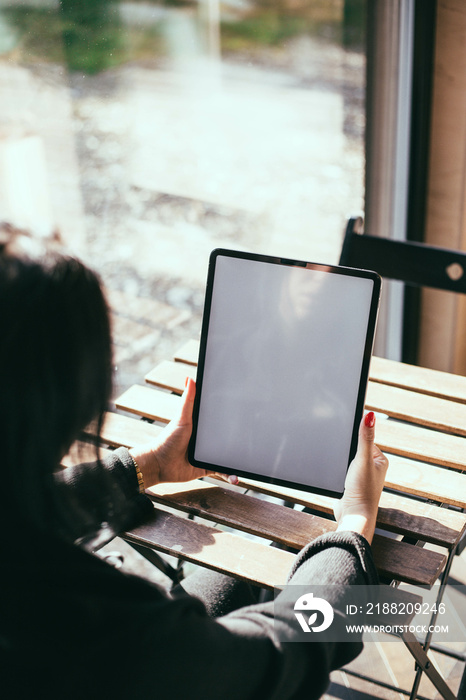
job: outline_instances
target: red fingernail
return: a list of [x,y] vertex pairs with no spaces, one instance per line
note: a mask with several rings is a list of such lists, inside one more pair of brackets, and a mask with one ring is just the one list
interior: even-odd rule
[[375,415],[373,411],[370,411],[365,417],[365,423],[366,427],[370,428],[374,427],[375,423]]

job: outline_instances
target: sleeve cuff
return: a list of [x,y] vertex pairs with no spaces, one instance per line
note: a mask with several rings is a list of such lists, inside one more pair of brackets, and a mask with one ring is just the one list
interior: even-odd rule
[[338,532],[328,533],[317,538],[301,550],[297,556],[289,575],[288,583],[297,572],[299,568],[306,562],[319,553],[332,548],[336,548],[353,555],[356,564],[361,571],[366,584],[371,585],[377,585],[379,582],[378,574],[373,559],[371,547],[365,538],[358,533],[347,531]]

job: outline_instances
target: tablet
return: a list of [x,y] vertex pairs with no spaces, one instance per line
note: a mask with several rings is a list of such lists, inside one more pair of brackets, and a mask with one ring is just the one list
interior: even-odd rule
[[188,451],[190,462],[194,466],[334,496],[342,495],[347,468],[356,451],[359,424],[362,416],[381,285],[381,279],[375,272],[311,263],[217,248],[210,256],[198,365],[197,388],[193,416],[193,431]]

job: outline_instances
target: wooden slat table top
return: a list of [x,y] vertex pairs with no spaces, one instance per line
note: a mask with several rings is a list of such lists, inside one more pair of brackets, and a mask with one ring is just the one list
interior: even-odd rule
[[268,589],[285,584],[294,560],[295,554],[280,549],[268,547],[264,544],[180,517],[157,509],[150,521],[124,534],[126,540],[172,555],[179,556],[185,560],[250,582]]
[[396,454],[434,464],[463,471],[466,471],[466,438],[417,426],[392,420],[382,420],[378,419],[376,433],[377,444],[383,451],[392,454]]
[[[154,440],[160,433],[162,428],[158,426],[111,412],[107,412],[101,434],[102,441],[107,444],[113,447],[118,447],[123,446],[129,448],[139,444],[145,444]],[[84,434],[91,436],[95,435],[95,424],[91,424],[85,429]]]
[[419,393],[457,401],[466,404],[466,377],[455,375],[440,371],[423,368],[373,356],[371,361],[370,376],[371,380],[378,382],[412,390]]
[[[230,533],[156,509],[154,516],[149,521],[125,534],[125,539],[153,548],[224,573],[228,573],[269,588],[284,585],[296,554],[279,549]],[[430,587],[434,584],[444,567],[446,557],[438,552],[421,549],[412,545],[383,537],[376,536],[373,543],[374,559],[380,575],[400,579],[408,583]],[[305,529],[301,527],[290,545],[298,549],[312,539],[313,529],[309,530],[307,540]],[[304,521],[307,515],[276,505],[291,517],[293,513],[295,522]],[[216,522],[221,521],[221,515],[211,513],[209,518]],[[248,524],[248,531],[255,529]],[[238,517],[238,530],[241,522]],[[277,569],[277,560],[281,563]],[[281,553],[277,558],[277,551]]]
[[369,381],[366,398],[366,408],[388,414],[390,417],[414,423],[441,431],[466,436],[466,404],[422,394],[405,389]]
[[409,494],[462,508],[466,506],[466,494],[464,490],[464,474],[453,471],[396,456],[390,456],[389,466],[386,478],[386,487]]
[[[387,452],[417,459],[439,465],[461,470],[466,470],[466,438],[445,433],[436,432],[416,425],[384,420],[379,420],[377,426],[377,442],[381,449]],[[196,379],[196,367],[192,365],[187,365],[180,361],[176,362],[164,361],[148,373],[145,378],[148,383],[171,391],[176,394],[182,395],[186,376]]]
[[[434,505],[422,502],[396,494],[385,492],[382,495],[378,518],[378,526],[398,534],[413,536],[417,534],[419,539],[446,547],[452,547],[457,541],[466,527],[466,515],[452,510],[438,508]],[[141,443],[152,441],[160,432],[160,427],[118,414],[109,413],[103,426],[102,441],[114,447],[123,446],[130,448]],[[300,505],[311,507],[325,514],[332,514],[335,499],[325,496],[248,479],[240,478],[239,487],[281,498]],[[169,484],[172,493],[175,485]],[[189,487],[184,483],[183,490]]]
[[[424,498],[427,498],[459,507],[466,507],[466,490],[463,486],[463,474],[450,470],[397,456],[391,456],[390,463],[386,481],[387,487]],[[148,387],[134,385],[116,400],[116,405],[120,408],[144,417],[167,423],[174,417],[179,409],[180,397]],[[440,399],[431,399],[435,401],[445,401]]]
[[[466,470],[466,380],[458,382],[450,375],[373,358],[366,407],[391,417],[377,422],[377,442],[391,456],[386,485],[395,492],[383,491],[378,516],[378,528],[451,549],[466,529],[466,515],[431,503],[410,498],[406,494],[466,508],[466,488],[462,471]],[[240,486],[311,507],[324,515],[332,512],[334,499],[247,479],[241,479],[237,489],[203,481],[180,485],[166,484],[150,489],[151,497],[162,506],[193,514],[222,525],[297,549],[324,532],[335,529],[335,521],[295,510],[239,492]],[[164,511],[158,511],[152,522],[129,533],[128,538],[214,569],[224,571],[268,587],[284,583],[294,555],[245,538],[197,523]],[[187,375],[195,380],[199,341],[190,341],[176,354],[174,362],[164,361],[144,377],[150,386],[133,386],[115,401],[117,408],[162,424],[169,422],[178,412]],[[376,535],[373,546],[376,563],[382,575],[430,587],[442,571],[446,558],[444,554],[381,535]],[[103,440],[113,446],[120,444],[130,446],[153,439],[162,427],[125,416],[109,414],[104,426]],[[270,564],[261,569],[263,556],[268,560],[272,549]]]
[[[366,399],[366,405],[367,409],[375,410],[395,418],[460,436],[466,436],[466,404],[429,395],[423,395],[418,392],[379,382],[369,381]],[[164,362],[146,375],[146,381],[179,394],[183,392],[186,376],[196,377],[194,365],[179,361],[174,363]],[[456,446],[451,449],[456,453]]]
[[[293,564],[295,555],[284,550],[269,547],[259,542],[253,541],[186,519],[181,519],[165,511],[156,509],[152,518],[143,525],[125,534],[126,541],[153,548],[154,540],[158,543],[157,550],[170,554],[177,553],[185,560],[250,582],[270,590],[282,587],[286,584],[290,570]],[[407,591],[389,589],[398,598],[401,594],[402,599],[421,603],[421,598]],[[399,621],[408,625],[412,617]],[[374,623],[379,621],[374,616]]]
[[190,339],[176,352],[174,356],[174,360],[178,362],[182,362],[188,364],[197,365],[198,360],[199,348],[199,341],[194,339]]
[[195,380],[197,375],[197,367],[194,365],[188,365],[181,361],[173,362],[167,360],[162,362],[150,371],[145,377],[145,381],[158,387],[166,389],[180,395],[183,393],[186,376]]
[[[415,425],[383,420],[379,420],[377,426],[377,442],[384,451],[460,470],[466,470],[466,438],[420,427]],[[443,425],[449,431],[465,432],[460,420],[464,412],[464,407],[453,402],[425,397],[410,391],[404,392],[392,387],[380,387],[371,382],[367,398],[374,400],[374,405],[368,404],[368,408],[387,411],[387,405],[391,408],[392,415],[411,420],[420,419],[423,423],[441,429]],[[146,376],[147,382],[170,389],[175,393],[181,394],[184,386],[184,381],[188,370],[191,376],[195,379],[195,366],[185,364],[180,361],[171,363],[165,361]],[[197,341],[191,341],[186,347],[190,352],[192,362],[198,347]],[[453,384],[455,378],[447,374],[448,382],[444,378],[445,373],[434,372],[434,376],[441,375],[445,383]],[[450,420],[450,416],[455,410],[460,412],[459,419]],[[421,369],[424,380],[429,370],[408,367],[409,371]],[[389,367],[400,364],[387,361]],[[178,357],[185,357],[189,353],[181,352]],[[441,417],[446,415],[449,419],[446,421]],[[425,398],[429,399],[426,408]],[[466,414],[464,418],[466,427]]]
[[[384,492],[381,499],[378,521],[378,526],[399,534],[411,536],[418,535],[419,539],[448,547],[453,546],[460,537],[466,526],[466,515],[447,509],[439,509],[434,505],[421,502],[395,494]],[[148,442],[159,434],[161,428],[125,416],[109,413],[104,424],[102,438],[104,442],[115,447],[120,445],[131,447],[144,442]],[[249,489],[285,499],[301,505],[315,508],[325,514],[333,513],[334,499],[327,497],[247,479],[240,479],[240,487]]]
[[[466,403],[466,378],[440,371],[428,369],[373,356],[371,362],[370,377],[373,381],[408,389],[428,395],[455,400],[462,403]],[[185,343],[175,355],[175,361],[193,365],[197,365],[199,349],[199,341],[193,339]]]
[[133,385],[114,401],[117,408],[154,420],[167,423],[175,417],[179,409],[180,403],[180,398],[164,392],[156,391],[144,386]]
[[[299,511],[271,502],[263,500],[204,482],[194,482],[193,484],[173,485],[167,484],[152,488],[149,492],[155,500],[209,520],[249,533],[298,550],[320,535],[334,531],[336,527],[336,523],[327,519]],[[435,552],[421,549],[396,540],[376,535],[373,544],[374,557],[380,573],[385,576],[420,585],[432,586],[444,566],[444,556]]]
[[[440,507],[431,503],[414,499],[384,491],[381,498],[377,521],[377,527],[388,531],[450,548],[456,544],[466,529],[466,514]],[[286,488],[249,479],[240,478],[238,486],[251,489],[257,492],[283,499],[289,502],[308,507],[327,515],[332,515],[336,499],[326,496],[315,494],[310,494],[300,490]]]

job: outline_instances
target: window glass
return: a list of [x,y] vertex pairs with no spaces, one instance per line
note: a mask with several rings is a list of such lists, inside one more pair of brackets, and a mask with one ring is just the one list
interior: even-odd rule
[[363,207],[365,58],[364,47],[365,0],[183,0],[111,2],[107,0],[35,0],[0,2],[0,219],[42,231],[57,227],[68,245],[103,275],[114,312],[115,356],[119,389],[138,379],[160,359],[169,357],[179,344],[199,331],[208,254],[215,247],[230,247],[321,262],[337,263],[345,218]]

